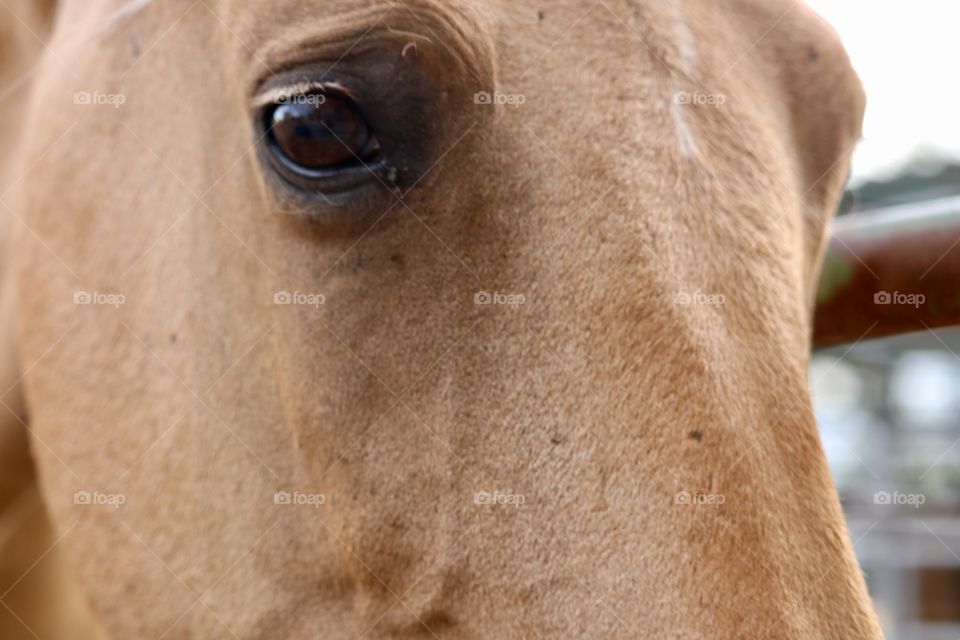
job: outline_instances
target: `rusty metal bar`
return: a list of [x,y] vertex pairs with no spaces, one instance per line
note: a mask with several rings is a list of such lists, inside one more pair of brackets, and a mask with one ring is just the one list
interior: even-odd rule
[[960,196],[848,215],[836,220],[826,253],[818,292],[814,324],[814,346],[819,347],[952,325],[960,325]]

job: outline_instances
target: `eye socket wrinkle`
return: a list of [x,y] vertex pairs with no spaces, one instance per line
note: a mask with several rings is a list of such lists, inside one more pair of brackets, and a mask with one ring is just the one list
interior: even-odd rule
[[[482,12],[436,0],[407,0],[399,6],[371,6],[346,12],[335,11],[316,24],[306,20],[289,24],[263,37],[259,45],[247,50],[251,57],[250,69],[257,74],[251,78],[253,88],[270,84],[270,79],[308,65],[322,63],[323,70],[340,71],[345,67],[356,70],[368,59],[401,61],[407,65],[413,64],[438,75],[462,78],[472,86],[496,86],[495,47],[487,24],[482,18]],[[416,56],[408,54],[410,43],[418,44]]]

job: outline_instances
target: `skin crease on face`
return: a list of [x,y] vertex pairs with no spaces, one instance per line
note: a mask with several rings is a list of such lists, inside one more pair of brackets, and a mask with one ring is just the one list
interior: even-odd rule
[[[4,113],[19,124],[5,202],[11,210],[6,271],[34,460],[58,545],[97,619],[113,638],[881,638],[817,435],[807,389],[811,309],[821,247],[861,127],[863,93],[835,33],[803,5],[789,0],[680,1],[374,0],[157,0],[114,18],[120,0],[63,0],[45,26],[49,49],[34,46],[35,70]],[[387,167],[355,193],[326,198],[288,183],[272,166],[259,128],[258,95],[301,81],[329,82],[347,91],[379,137]],[[277,292],[323,294],[322,304],[274,304]],[[123,304],[74,304],[78,291],[118,296]],[[82,491],[123,504],[76,504]],[[516,304],[475,304],[479,291]],[[4,29],[22,30],[23,24],[4,15]]]

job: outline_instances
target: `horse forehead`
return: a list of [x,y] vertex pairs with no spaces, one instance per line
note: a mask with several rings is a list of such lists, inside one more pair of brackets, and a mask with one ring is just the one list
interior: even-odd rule
[[[534,45],[547,55],[561,53],[565,48],[605,37],[613,29],[633,36],[633,41],[603,42],[606,47],[640,47],[648,50],[658,43],[644,43],[643,39],[655,31],[658,42],[666,40],[678,47],[682,59],[692,63],[696,57],[696,38],[687,26],[687,17],[705,13],[700,3],[686,3],[681,0],[607,0],[598,3],[585,0],[554,0],[547,4],[534,0],[404,0],[398,3],[391,0],[326,0],[322,2],[295,0],[274,0],[252,3],[241,0],[207,0],[212,12],[232,34],[256,39],[274,28],[298,21],[305,29],[322,30],[334,27],[342,28],[359,27],[358,40],[366,37],[379,26],[399,17],[409,18],[421,34],[438,39],[441,46],[449,45],[447,38],[461,36],[469,40],[489,38],[515,46],[518,41]],[[128,0],[124,10],[136,11],[158,0]],[[445,25],[461,32],[457,34],[444,31]],[[643,23],[643,29],[635,29],[638,21]],[[160,20],[166,29],[168,20]]]
[[[315,29],[338,23],[345,25],[355,22],[365,27],[361,38],[382,21],[389,21],[390,14],[405,14],[418,21],[424,32],[441,39],[448,35],[434,30],[435,24],[427,18],[438,16],[446,18],[468,17],[474,24],[453,25],[464,27],[466,38],[483,36],[475,31],[478,25],[497,30],[495,36],[502,40],[510,39],[512,31],[532,35],[524,22],[517,22],[517,16],[533,17],[537,26],[547,27],[555,16],[561,16],[564,45],[577,46],[599,32],[574,27],[600,23],[604,28],[623,27],[635,36],[633,45],[644,48],[668,64],[676,58],[685,70],[691,70],[698,61],[699,38],[703,35],[691,27],[692,23],[712,20],[715,10],[702,3],[679,0],[607,0],[599,3],[586,0],[555,0],[548,5],[532,0],[405,0],[399,3],[389,0],[326,0],[322,3],[299,0],[274,0],[252,3],[241,0],[207,0],[198,15],[210,14],[233,35],[246,37],[260,30],[295,21],[303,22],[306,28]],[[105,18],[110,24],[128,18],[145,21],[153,20],[157,29],[169,31],[171,17],[185,19],[197,5],[186,0],[174,0],[174,10],[159,11],[151,18],[151,11],[155,6],[172,4],[156,0],[106,0]],[[773,0],[763,9],[763,0],[732,0],[724,9],[729,14],[775,12],[779,14],[776,24],[788,25],[796,19],[795,2],[789,4],[784,0]],[[721,30],[724,25],[712,23],[713,30]],[[751,45],[750,50],[761,44],[761,37]],[[548,50],[554,51],[559,43],[552,42]],[[666,42],[670,51],[657,50]],[[614,42],[606,41],[605,46],[618,46]],[[711,40],[711,46],[718,46],[718,40]],[[781,4],[788,9],[780,14]],[[573,25],[566,17],[575,18]],[[524,35],[523,40],[535,40]]]
[[[238,49],[247,65],[273,65],[265,54],[264,41],[315,37],[349,41],[351,48],[374,42],[379,31],[401,30],[409,25],[410,44],[417,44],[416,36],[464,57],[486,58],[466,62],[510,67],[509,60],[494,60],[516,54],[519,49],[536,50],[535,59],[546,63],[569,64],[571,52],[587,48],[598,53],[597,46],[635,59],[645,57],[688,78],[697,78],[711,64],[701,59],[701,49],[733,49],[739,42],[720,35],[701,45],[705,23],[715,34],[732,29],[733,22],[716,23],[716,8],[681,0],[608,0],[598,3],[581,0],[555,0],[548,5],[532,0],[383,0],[327,0],[323,1],[279,0],[252,3],[241,0],[207,0],[201,9],[186,0],[171,3],[154,0],[106,0],[105,22],[113,24],[127,20],[143,22],[166,37],[172,21],[202,20],[231,36],[221,41],[211,39],[208,46]],[[760,0],[734,0],[724,10],[729,14],[747,13]],[[643,72],[629,65],[611,67],[608,60],[604,75],[626,77]],[[788,9],[776,22],[788,25],[796,16]],[[742,58],[763,47],[758,39],[743,53]],[[525,85],[537,82],[537,74],[521,73]],[[678,117],[678,128],[686,128],[682,117]],[[597,65],[598,57],[591,56],[590,65]],[[775,0],[769,3],[778,7],[785,2]],[[101,30],[104,25],[92,25],[90,29]]]

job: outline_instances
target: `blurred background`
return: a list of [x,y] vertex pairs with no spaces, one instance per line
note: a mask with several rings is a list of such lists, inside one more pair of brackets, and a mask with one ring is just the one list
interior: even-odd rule
[[[889,640],[958,640],[960,632],[960,328],[933,330],[815,352],[811,373],[811,388],[826,450],[860,561]],[[840,215],[855,211],[872,212],[891,207],[935,209],[960,215],[960,76],[955,67],[960,58],[960,2],[953,0],[808,0],[840,33],[865,86],[868,101],[863,140],[855,155],[850,185]]]

